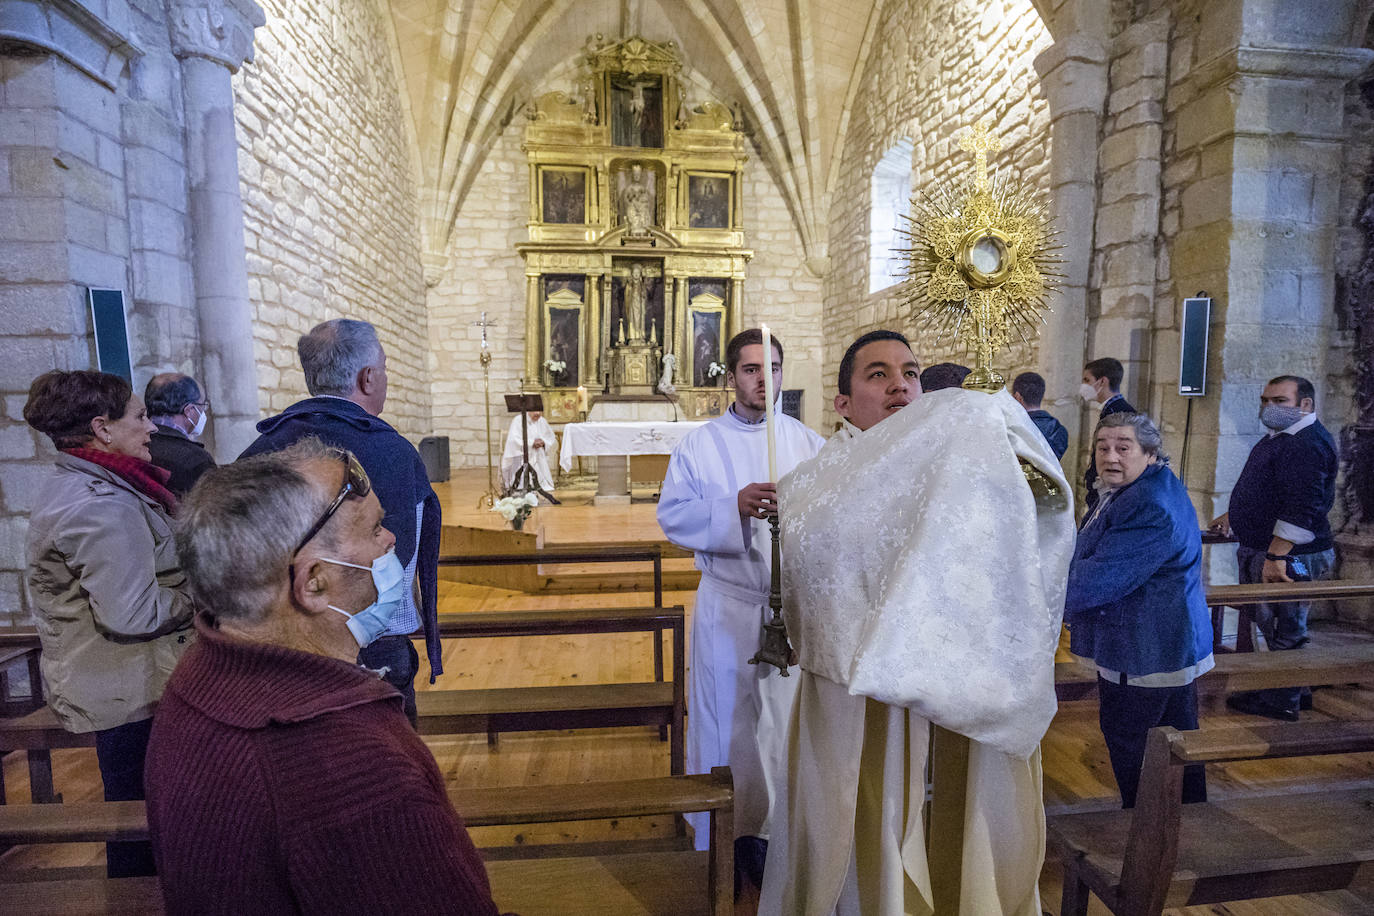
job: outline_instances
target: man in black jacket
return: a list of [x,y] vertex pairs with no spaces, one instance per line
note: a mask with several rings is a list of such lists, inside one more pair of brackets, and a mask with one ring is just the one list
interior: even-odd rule
[[[1335,558],[1328,514],[1333,505],[1338,464],[1335,442],[1315,414],[1315,388],[1308,379],[1284,374],[1269,381],[1260,397],[1260,420],[1269,432],[1255,445],[1231,493],[1227,512],[1212,522],[1212,529],[1236,536],[1240,583],[1284,583],[1298,578],[1321,579],[1330,577]],[[1262,604],[1256,616],[1270,650],[1294,650],[1307,644],[1308,603],[1293,601]],[[1303,688],[1280,688],[1233,695],[1227,705],[1239,711],[1289,721],[1297,721]]]
[[[1120,390],[1124,375],[1124,366],[1117,360],[1108,356],[1090,361],[1084,366],[1080,388],[1080,396],[1087,405],[1101,404],[1098,418],[1119,412],[1136,412],[1134,407],[1125,399]],[[1085,473],[1085,507],[1090,512],[1097,502],[1098,496],[1096,488],[1097,474],[1094,454]],[[1096,418],[1089,426],[1096,426]]]
[[216,465],[215,461],[198,439],[208,420],[209,404],[197,382],[191,376],[170,372],[156,375],[146,385],[144,399],[149,417],[158,427],[150,436],[149,448],[152,463],[172,473],[167,486],[179,499],[185,496],[203,473]]
[[1015,377],[1011,389],[1012,397],[1025,408],[1030,418],[1045,438],[1057,458],[1062,458],[1068,447],[1068,433],[1066,428],[1051,414],[1041,408],[1046,385],[1042,376],[1034,372],[1025,372]]
[[[372,324],[353,319],[334,319],[318,325],[300,339],[297,347],[310,398],[295,403],[280,414],[257,423],[260,436],[240,457],[283,449],[304,438],[314,436],[326,444],[351,451],[364,468],[385,512],[384,526],[396,537],[395,554],[404,569],[404,596],[387,629],[359,652],[359,663],[385,672],[384,678],[403,694],[407,716],[416,723],[414,683],[419,661],[409,635],[423,627],[432,681],[443,671],[437,616],[437,569],[441,524],[441,509],[417,449],[379,416],[385,404],[388,383],[385,354]],[[414,598],[417,579],[421,600]]]

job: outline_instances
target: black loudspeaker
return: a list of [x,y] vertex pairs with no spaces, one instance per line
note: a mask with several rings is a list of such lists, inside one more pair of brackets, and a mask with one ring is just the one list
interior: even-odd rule
[[122,377],[132,385],[132,372],[123,293],[119,290],[89,288],[88,293],[96,346],[97,368],[101,371]]
[[442,482],[450,479],[450,441],[448,436],[430,436],[422,439],[419,445],[418,450],[430,482]]
[[1212,298],[1201,295],[1183,300],[1180,364],[1179,394],[1183,396],[1201,396],[1205,394],[1206,382],[1206,369]]

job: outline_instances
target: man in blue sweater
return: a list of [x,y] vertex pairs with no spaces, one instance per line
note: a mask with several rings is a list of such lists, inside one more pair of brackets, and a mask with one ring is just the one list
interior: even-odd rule
[[[419,665],[410,635],[423,626],[432,681],[443,671],[437,616],[437,574],[441,521],[441,509],[417,449],[379,416],[385,404],[388,383],[385,354],[372,324],[352,319],[334,319],[318,325],[300,339],[297,347],[308,390],[312,396],[257,424],[260,436],[240,457],[283,449],[308,436],[353,453],[369,477],[385,513],[384,525],[395,537],[395,555],[404,569],[403,598],[386,627],[359,650],[359,663],[378,671],[403,694],[407,716],[416,724],[414,681]],[[420,599],[417,605],[415,590],[418,577]]]
[[[1255,445],[1231,493],[1228,511],[1213,522],[1213,530],[1234,534],[1239,543],[1237,554],[1240,583],[1270,583],[1329,578],[1335,560],[1328,514],[1333,505],[1338,462],[1334,440],[1315,415],[1315,390],[1310,380],[1284,374],[1269,381],[1260,397],[1260,420],[1270,432]],[[1271,650],[1297,649],[1308,643],[1306,602],[1276,602],[1260,606],[1257,619]],[[1239,694],[1228,698],[1228,706],[1239,711],[1289,721],[1297,721],[1303,688],[1280,688]]]
[[1046,386],[1043,377],[1034,372],[1023,372],[1014,379],[1011,389],[1012,397],[1025,408],[1031,420],[1045,438],[1057,458],[1061,459],[1068,448],[1068,431],[1052,414],[1041,408]]

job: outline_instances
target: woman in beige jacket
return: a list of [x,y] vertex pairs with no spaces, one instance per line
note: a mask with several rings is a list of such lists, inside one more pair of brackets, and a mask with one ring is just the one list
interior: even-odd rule
[[[27,538],[27,578],[42,646],[42,673],[50,704],[67,731],[94,732],[105,797],[107,801],[143,799],[143,766],[153,710],[175,663],[191,639],[192,603],[177,561],[171,518],[177,500],[165,487],[167,472],[149,463],[148,439],[155,427],[147,418],[144,405],[122,378],[98,371],[48,371],[33,382],[22,415],[32,427],[48,435],[59,451],[54,471],[36,496]],[[155,873],[148,843],[107,843],[107,872],[112,877]]]

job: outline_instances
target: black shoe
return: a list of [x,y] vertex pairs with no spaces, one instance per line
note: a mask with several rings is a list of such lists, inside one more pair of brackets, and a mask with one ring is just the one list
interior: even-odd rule
[[1310,691],[1305,691],[1300,695],[1299,702],[1299,710],[1304,711],[1309,711],[1313,709],[1313,697]]
[[1299,710],[1295,708],[1285,708],[1274,705],[1258,697],[1248,694],[1238,694],[1227,697],[1226,704],[1228,708],[1245,714],[1259,716],[1287,722],[1299,722]]

